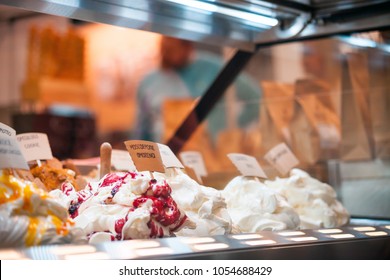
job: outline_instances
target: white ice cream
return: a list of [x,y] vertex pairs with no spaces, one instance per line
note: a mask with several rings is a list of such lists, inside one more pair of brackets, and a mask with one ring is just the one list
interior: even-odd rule
[[284,197],[274,190],[269,188],[259,181],[241,176],[238,176],[229,182],[222,192],[227,204],[228,211],[234,223],[238,225],[242,232],[249,233],[253,233],[265,230],[270,230],[274,231],[290,229],[297,229],[300,223],[298,214],[294,210],[288,203]]
[[43,190],[38,188],[34,183],[16,177],[7,171],[1,169],[0,174],[0,247],[25,246],[31,246],[50,243],[58,243],[59,239],[63,237],[64,242],[71,240],[70,230],[72,226],[72,222],[69,218],[67,208],[63,207],[56,199]]
[[272,181],[266,181],[267,186],[283,194],[291,205],[299,214],[301,222],[300,229],[306,229],[329,228],[345,225],[349,220],[349,214],[342,204],[338,201],[336,193],[332,187],[312,177],[307,173],[299,169],[292,169],[289,178],[277,178]]
[[201,185],[180,170],[176,170],[175,173],[166,175],[166,179],[172,189],[172,196],[181,208],[185,211],[188,216],[196,225],[195,229],[184,228],[175,234],[179,236],[208,236],[228,234],[232,232],[232,221],[226,207],[226,203],[220,191],[213,188]]
[[90,242],[112,240],[142,239],[171,236],[183,227],[190,226],[191,224],[184,211],[178,208],[174,200],[170,195],[171,189],[165,180],[157,179],[152,179],[145,174],[125,172],[118,172],[108,174],[102,178],[99,182],[89,183],[85,189],[77,193],[72,186],[68,184],[64,184],[60,190],[52,191],[53,195],[59,197],[68,208],[71,215],[74,219],[76,226],[84,230],[85,234],[89,237]]

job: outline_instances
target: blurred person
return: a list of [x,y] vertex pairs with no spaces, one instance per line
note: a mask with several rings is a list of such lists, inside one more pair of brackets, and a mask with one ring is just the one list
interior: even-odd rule
[[[222,69],[224,64],[222,58],[217,55],[210,52],[200,51],[196,50],[192,42],[180,39],[168,37],[162,37],[160,44],[160,54],[161,56],[160,67],[147,75],[141,82],[137,92],[137,122],[135,134],[135,138],[152,141],[161,142],[164,131],[162,113],[162,106],[165,99],[195,99],[203,95]],[[236,98],[239,103],[242,102],[243,107],[236,123],[240,128],[248,125],[253,122],[257,122],[259,115],[259,100],[261,95],[259,87],[256,84],[248,75],[240,75],[235,82]],[[223,105],[217,104],[207,117],[208,130],[214,139],[218,132],[226,128],[226,111]]]

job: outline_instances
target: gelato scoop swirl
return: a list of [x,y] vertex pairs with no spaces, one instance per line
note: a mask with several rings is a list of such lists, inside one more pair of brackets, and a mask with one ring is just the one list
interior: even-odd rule
[[279,192],[286,197],[291,206],[296,210],[300,217],[301,222],[300,229],[312,229],[338,227],[348,223],[349,219],[349,215],[347,211],[337,198],[336,192],[331,186],[312,177],[307,173],[299,169],[294,169],[290,171],[290,178],[277,178],[272,181],[270,180],[265,182],[267,186]]
[[43,243],[50,243],[50,240],[59,236],[70,237],[70,230],[73,223],[69,217],[67,210],[68,209],[64,207],[46,192],[38,187],[32,182],[15,177],[12,173],[4,169],[0,173],[0,237],[0,247],[17,246],[28,246],[39,245]]
[[300,222],[298,214],[294,210],[288,203],[284,197],[277,192],[269,188],[259,181],[241,176],[237,176],[228,183],[222,192],[227,204],[228,211],[234,223],[239,227],[242,232],[252,233],[264,230],[270,230],[274,231],[298,228]]
[[175,174],[169,174],[166,178],[173,191],[172,192],[172,196],[180,207],[184,209],[189,218],[196,224],[196,229],[184,228],[177,233],[178,236],[205,236],[220,235],[232,233],[233,228],[231,219],[226,207],[225,199],[222,196],[221,191],[201,185],[180,170],[176,170]]
[[84,230],[91,243],[103,241],[155,238],[170,236],[182,228],[191,224],[185,213],[178,207],[171,195],[171,188],[165,180],[151,178],[145,174],[132,172],[117,172],[107,174],[98,182],[90,182],[83,191],[76,192],[72,185],[64,183],[60,190],[55,190],[51,192],[62,200],[68,209],[70,214],[74,219],[76,226]]

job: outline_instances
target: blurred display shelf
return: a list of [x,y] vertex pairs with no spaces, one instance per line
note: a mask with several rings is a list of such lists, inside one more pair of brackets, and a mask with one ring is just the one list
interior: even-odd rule
[[143,0],[132,1],[112,0],[87,0],[79,1],[57,0],[0,0],[0,6],[5,7],[5,13],[18,14],[10,10],[12,8],[65,17],[70,19],[108,24],[153,32],[198,42],[235,47],[239,50],[230,60],[193,109],[187,116],[167,143],[175,154],[179,152],[199,125],[205,118],[256,51],[261,48],[283,43],[365,31],[385,29],[390,27],[390,2],[385,0],[337,0],[333,1],[319,0],[290,0],[286,1],[274,0]]
[[83,107],[87,107],[90,102],[91,102],[86,85],[80,81],[76,81],[60,79],[48,78],[42,78],[40,79],[30,80],[26,80],[22,86],[22,102],[41,102],[44,106],[48,106],[59,103],[66,104]]

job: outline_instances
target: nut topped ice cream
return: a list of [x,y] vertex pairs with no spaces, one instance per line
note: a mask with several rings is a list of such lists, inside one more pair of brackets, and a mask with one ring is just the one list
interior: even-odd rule
[[229,234],[233,231],[232,221],[226,207],[225,199],[222,196],[220,191],[212,188],[200,185],[194,180],[180,170],[176,170],[176,172],[166,176],[166,180],[167,180],[172,189],[172,196],[181,208],[184,209],[189,218],[197,224],[195,229],[184,228],[177,233],[178,236],[207,236]]
[[289,178],[277,178],[272,181],[270,180],[265,182],[267,186],[279,192],[286,197],[291,206],[296,210],[300,217],[301,222],[300,227],[302,229],[308,229],[327,228],[338,227],[348,223],[350,217],[347,211],[341,203],[337,199],[337,195],[335,191],[331,186],[312,177],[304,171],[299,169],[291,169]]
[[234,223],[239,227],[242,232],[249,233],[253,233],[264,230],[270,230],[274,231],[290,229],[298,229],[300,221],[298,215],[282,195],[263,184],[260,181],[242,176],[237,176],[228,183],[222,192],[227,204],[228,211]]
[[82,228],[92,244],[94,242],[106,241],[155,238],[171,236],[185,226],[191,226],[191,222],[183,211],[177,205],[171,195],[171,188],[165,180],[159,179],[153,179],[146,173],[124,172],[107,173],[99,182],[89,183],[84,190],[76,192],[71,184],[63,184],[60,190],[50,192],[62,199],[68,208],[70,214],[74,219],[76,227]]
[[59,203],[45,191],[39,188],[32,182],[24,180],[14,176],[12,172],[7,170],[0,170],[0,247],[21,246],[30,246],[51,243],[58,243],[62,237],[64,242],[72,238],[70,232],[73,223],[69,217],[67,209]]
[[40,165],[36,165],[31,167],[31,173],[35,178],[39,178],[39,180],[43,183],[44,187],[48,190],[58,189],[64,182],[68,182],[72,184],[78,191],[84,188],[86,184],[86,180],[76,174],[75,171],[68,168],[64,168],[63,164],[57,159],[53,158],[53,159],[48,160]]

